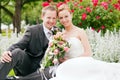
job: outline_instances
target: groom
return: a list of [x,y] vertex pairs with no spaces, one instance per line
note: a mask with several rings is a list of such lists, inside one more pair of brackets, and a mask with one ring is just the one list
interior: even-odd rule
[[44,55],[45,52],[47,47],[48,47],[49,37],[51,33],[52,35],[51,29],[55,30],[53,29],[55,28],[54,26],[56,25],[57,13],[56,9],[52,6],[48,5],[50,6],[47,6],[42,9],[42,13],[41,17],[43,21],[43,22],[44,23],[33,26],[29,27],[26,31],[22,39],[17,43],[10,46],[7,51],[2,54],[0,64],[0,80],[5,80],[5,79],[9,72],[13,67],[14,70],[16,75],[19,76],[25,76],[30,74],[34,72],[39,68],[40,68],[40,65],[39,64]]

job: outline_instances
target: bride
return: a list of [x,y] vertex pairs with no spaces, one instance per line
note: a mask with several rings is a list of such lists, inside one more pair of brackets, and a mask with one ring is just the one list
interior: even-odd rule
[[56,73],[56,77],[49,79],[52,80],[120,80],[120,76],[119,78],[120,72],[120,64],[114,63],[109,63],[93,59],[94,58],[90,57],[91,55],[91,49],[88,40],[87,36],[84,30],[79,28],[74,25],[73,26],[72,19],[72,14],[70,10],[66,4],[62,4],[59,8],[58,6],[58,15],[60,23],[64,26],[65,29],[63,33],[62,34],[63,38],[68,41],[71,45],[70,50],[67,54],[66,52],[65,59],[60,61],[63,62],[63,63],[58,66]]
[[91,52],[92,54],[89,42],[86,34],[84,30],[80,28],[79,28],[72,23],[72,15],[71,11],[66,4],[62,4],[62,5],[58,7],[58,16],[60,23],[64,26],[65,30],[59,35],[58,33],[58,36],[62,35],[61,36],[70,43],[71,47],[69,52],[67,54],[66,52],[65,58],[68,59],[74,58],[76,57],[87,56],[91,56]]

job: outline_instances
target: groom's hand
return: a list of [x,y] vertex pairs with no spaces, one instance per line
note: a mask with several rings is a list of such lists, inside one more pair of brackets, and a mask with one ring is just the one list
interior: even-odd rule
[[7,51],[3,53],[1,57],[1,62],[3,63],[8,62],[9,63],[10,62],[12,58],[11,59],[12,53],[9,51]]

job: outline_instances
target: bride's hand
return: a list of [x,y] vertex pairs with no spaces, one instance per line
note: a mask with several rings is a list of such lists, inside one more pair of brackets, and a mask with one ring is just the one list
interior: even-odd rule
[[59,62],[62,63],[68,59],[69,58],[65,57],[63,58],[59,58]]

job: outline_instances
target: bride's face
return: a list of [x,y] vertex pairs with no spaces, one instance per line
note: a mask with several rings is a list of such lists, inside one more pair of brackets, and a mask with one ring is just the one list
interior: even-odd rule
[[59,12],[58,15],[60,23],[65,27],[70,26],[72,23],[72,17],[71,13],[67,10],[63,10]]

